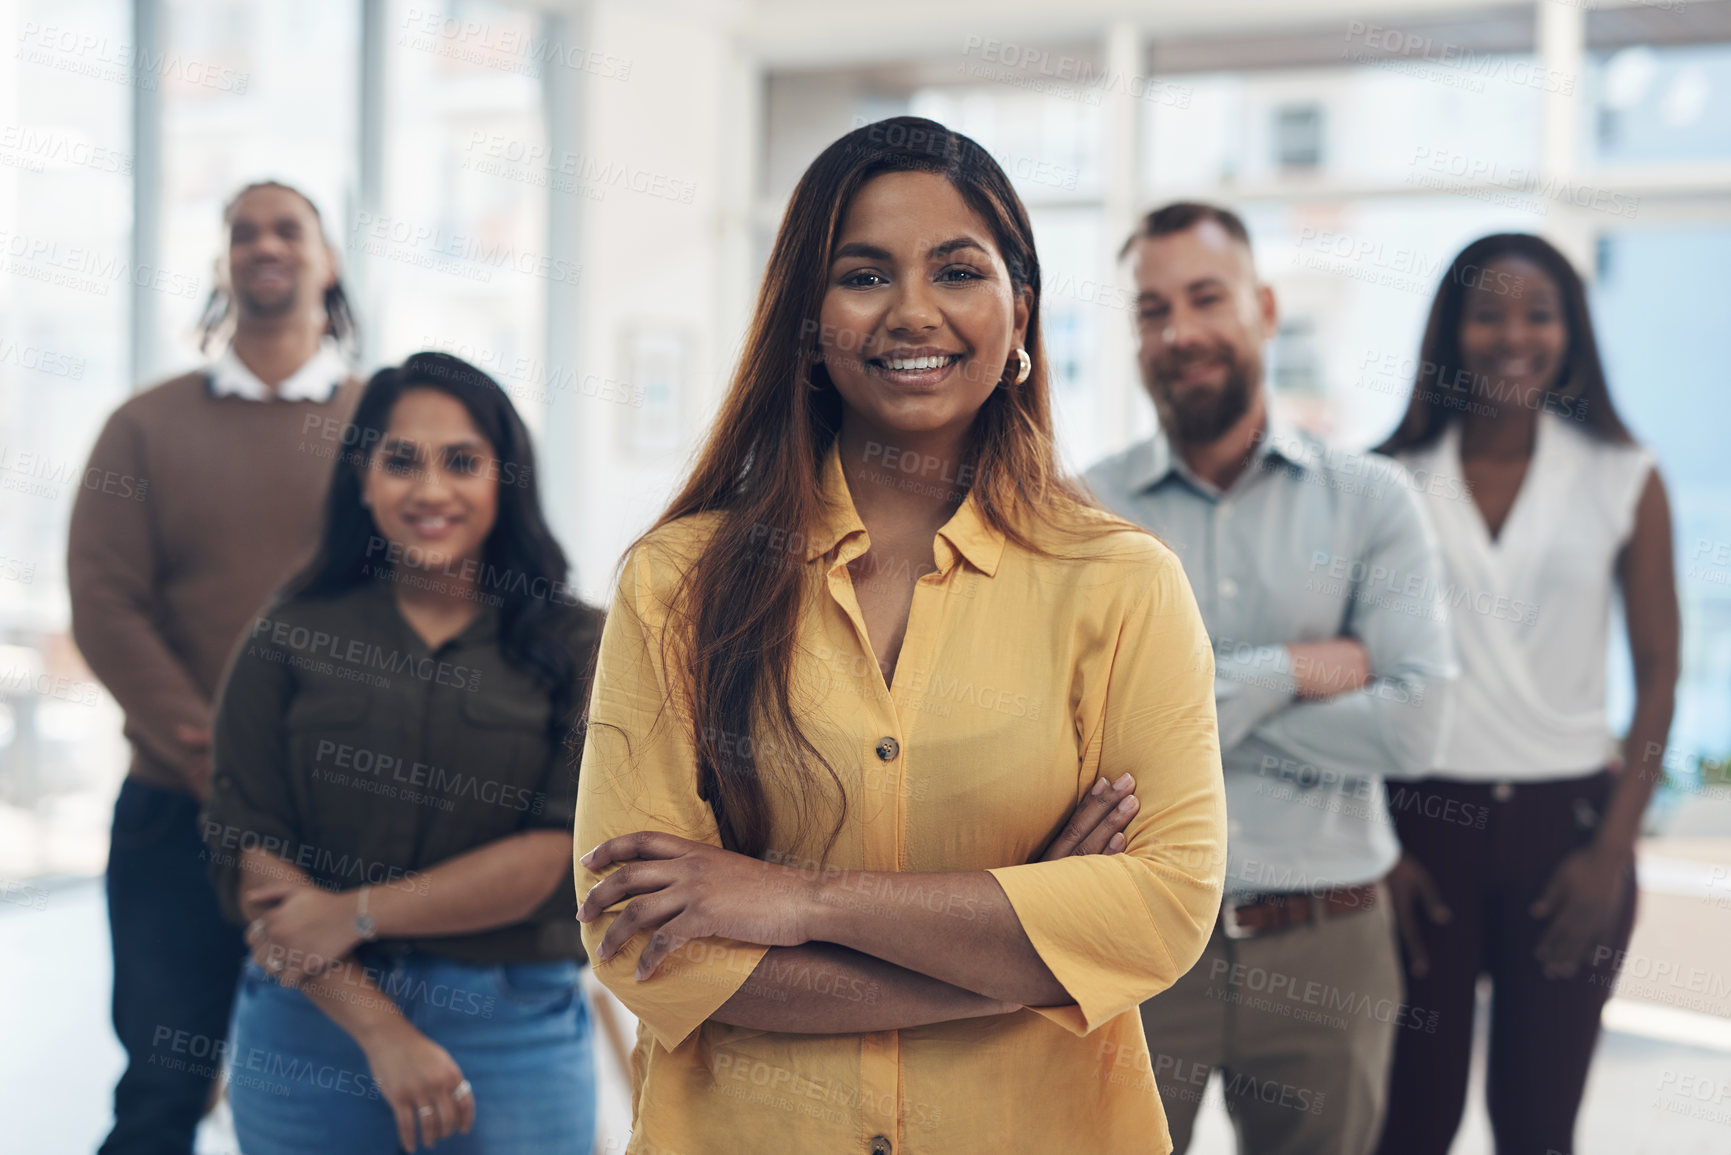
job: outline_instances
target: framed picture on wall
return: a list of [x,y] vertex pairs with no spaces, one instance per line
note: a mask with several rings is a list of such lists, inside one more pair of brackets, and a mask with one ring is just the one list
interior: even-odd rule
[[680,449],[682,400],[689,392],[693,342],[689,329],[672,323],[640,322],[626,327],[622,363],[632,391],[622,424],[623,448],[627,453],[648,455],[669,453]]

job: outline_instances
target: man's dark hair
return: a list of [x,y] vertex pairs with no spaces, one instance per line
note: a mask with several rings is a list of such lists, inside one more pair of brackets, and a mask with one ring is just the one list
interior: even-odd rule
[[1138,241],[1161,237],[1181,232],[1207,221],[1215,222],[1234,239],[1243,244],[1247,249],[1251,248],[1249,233],[1242,219],[1230,209],[1201,202],[1180,201],[1171,203],[1149,212],[1121,248],[1118,255],[1120,260],[1128,255]]
[[[352,306],[339,276],[324,293],[324,306],[327,317],[326,333],[334,338],[343,350],[352,351],[358,339],[357,326]],[[201,352],[207,350],[232,315],[233,303],[230,295],[219,283],[213,286],[196,327]],[[329,247],[330,239],[324,232],[322,216],[313,200],[299,189],[277,180],[263,180],[248,184],[235,193],[223,207],[223,221],[226,228],[238,203],[249,193],[262,188],[275,188],[291,193],[306,204],[319,228],[322,240]]]

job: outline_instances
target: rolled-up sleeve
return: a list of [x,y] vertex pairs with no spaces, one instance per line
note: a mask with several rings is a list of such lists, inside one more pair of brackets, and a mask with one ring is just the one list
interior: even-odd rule
[[[655,590],[647,545],[629,558],[601,636],[578,783],[574,866],[577,894],[584,895],[614,868],[598,874],[582,866],[581,856],[610,838],[643,830],[658,830],[718,846],[722,843],[712,811],[698,794],[695,755],[687,718],[669,697],[661,652],[665,591]],[[674,952],[649,981],[637,982],[634,972],[647,938],[639,934],[608,962],[593,964],[596,977],[646,1025],[660,1045],[670,1051],[678,1047],[744,984],[769,948],[721,938],[696,939]],[[609,926],[626,903],[619,902],[582,928],[583,945],[593,961]]]
[[241,642],[219,694],[213,733],[213,783],[201,817],[201,830],[209,858],[209,870],[224,916],[236,923],[244,921],[239,907],[240,859],[245,850],[259,848],[292,862],[298,854],[300,824],[288,778],[288,755],[284,719],[295,688],[287,653],[250,635]]
[[1152,582],[1125,615],[1115,646],[1108,652],[1103,705],[1084,763],[1097,760],[1099,774],[1111,779],[1134,773],[1140,808],[1126,832],[1127,847],[1120,855],[1090,855],[992,870],[1038,954],[1075,1001],[1073,1006],[1032,1009],[1078,1035],[1087,1033],[1173,985],[1200,957],[1218,912],[1225,870],[1226,831],[1223,780],[1216,719],[1214,654],[1189,585],[1175,556],[1161,547]]

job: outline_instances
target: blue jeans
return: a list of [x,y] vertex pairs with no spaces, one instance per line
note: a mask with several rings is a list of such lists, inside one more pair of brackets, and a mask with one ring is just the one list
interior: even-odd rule
[[115,1123],[99,1155],[189,1155],[221,1064],[236,978],[247,952],[240,929],[225,921],[207,874],[207,855],[198,827],[199,804],[193,796],[127,778],[115,805],[106,887],[113,952],[113,1023],[128,1062],[114,1093]]
[[[595,1089],[588,1013],[574,961],[475,966],[420,952],[366,955],[379,987],[395,1001],[411,1024],[449,1052],[473,1087],[475,1123],[469,1135],[453,1135],[434,1146],[438,1155],[590,1155],[595,1130]],[[299,991],[282,988],[249,959],[239,980],[228,1052],[229,1093],[241,1152],[247,1155],[384,1155],[400,1150],[395,1120],[357,1043]]]

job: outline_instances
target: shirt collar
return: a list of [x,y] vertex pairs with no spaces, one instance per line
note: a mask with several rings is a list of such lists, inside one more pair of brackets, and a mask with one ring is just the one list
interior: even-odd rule
[[[1129,464],[1128,477],[1132,493],[1145,493],[1158,486],[1174,473],[1208,491],[1214,488],[1197,477],[1171,445],[1164,431],[1158,429],[1152,437],[1137,447]],[[1272,455],[1302,469],[1315,464],[1318,447],[1295,426],[1279,416],[1270,405],[1266,411],[1266,424],[1262,435],[1253,443],[1251,455],[1254,468],[1246,470],[1241,479],[1267,468],[1267,459]]]
[[231,342],[209,369],[210,390],[213,397],[233,396],[252,401],[263,402],[272,400],[325,402],[330,400],[338,387],[349,375],[350,369],[333,339],[326,337],[312,356],[274,390],[264,384],[238,357]]
[[[412,570],[393,570],[380,574],[376,571],[361,582],[361,597],[370,599],[382,609],[383,615],[375,620],[394,622],[401,641],[426,650],[431,654],[443,652],[450,647],[493,644],[498,638],[499,616],[497,594],[483,588],[476,589],[476,598],[482,608],[476,618],[455,635],[437,648],[429,649],[403,613],[396,597],[396,583],[400,581],[416,581],[418,575]],[[441,578],[435,573],[430,579],[436,582]]]
[[[859,548],[843,548],[837,560],[849,561],[866,551],[868,541],[865,527],[855,509],[840,460],[838,439],[830,444],[820,470],[820,488],[825,510],[807,540],[805,557],[808,562],[829,553],[858,535]],[[1005,548],[1006,537],[983,517],[976,494],[972,490],[949,520],[939,530],[933,549],[939,572],[948,572],[959,556],[988,576],[995,576]]]

